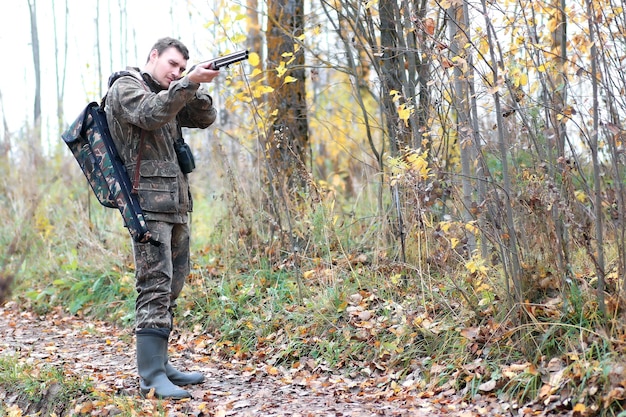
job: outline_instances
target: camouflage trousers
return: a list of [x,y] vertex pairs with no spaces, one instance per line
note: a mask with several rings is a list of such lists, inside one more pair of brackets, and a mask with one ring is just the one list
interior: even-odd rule
[[148,221],[147,225],[154,238],[162,244],[158,247],[148,243],[133,243],[136,272],[136,286],[137,294],[135,312],[135,324],[136,330],[147,328],[173,328],[173,311],[176,305],[176,300],[180,294],[190,270],[189,239],[189,228],[187,224],[177,224],[158,221]]

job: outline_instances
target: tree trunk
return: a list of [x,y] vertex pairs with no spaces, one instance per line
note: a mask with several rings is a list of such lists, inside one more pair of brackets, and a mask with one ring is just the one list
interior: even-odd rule
[[[57,113],[58,131],[60,135],[64,129],[64,111],[63,104],[65,87],[67,64],[68,40],[68,22],[69,10],[67,0],[64,0],[64,18],[63,41],[63,50],[61,53],[59,46],[59,40],[56,15],[56,1],[52,2],[53,15],[54,41],[56,54],[55,55],[56,94],[57,104]],[[62,62],[60,61],[62,57]]]
[[40,52],[37,21],[37,13],[36,0],[30,0],[28,1],[30,16],[32,51],[35,76],[35,84],[34,115],[34,123],[37,131],[41,123],[41,80],[40,57]]
[[381,0],[379,4],[380,20],[380,39],[382,56],[382,72],[381,77],[382,91],[381,95],[385,113],[387,131],[392,155],[396,156],[399,150],[411,143],[411,137],[404,123],[399,117],[396,105],[393,101],[391,94],[392,91],[403,92],[403,87],[401,81],[400,71],[404,68],[404,60],[401,59],[402,54],[399,52],[398,39],[395,22],[400,19],[398,8],[396,0]]
[[[455,65],[453,71],[454,101],[453,105],[456,111],[456,129],[461,162],[462,176],[461,181],[463,194],[462,199],[464,207],[462,213],[464,222],[470,222],[473,218],[470,212],[475,187],[471,183],[471,163],[475,158],[472,129],[470,117],[470,104],[471,100],[468,80],[472,79],[469,64],[465,73],[462,65]],[[450,50],[453,56],[460,58],[460,62],[467,62],[468,57],[463,47],[469,43],[469,29],[467,4],[463,3],[448,8],[448,15],[450,19]],[[476,246],[474,234],[468,233],[468,253],[472,254]]]
[[556,146],[558,157],[562,157],[565,152],[565,129],[563,124],[559,121],[558,116],[563,111],[567,99],[566,96],[567,89],[563,87],[567,84],[567,75],[564,70],[563,65],[568,61],[567,52],[567,38],[565,4],[565,0],[554,0],[553,8],[555,12],[553,17],[555,30],[552,33],[552,50],[558,64],[550,74],[551,82],[553,87],[552,106],[552,122],[555,130]]
[[306,166],[309,144],[304,62],[304,51],[294,39],[303,34],[304,20],[304,0],[270,0],[268,4],[267,46],[269,69],[268,82],[274,90],[270,103],[275,115],[268,137],[270,143],[269,158],[275,165],[279,177],[286,179],[287,190],[303,187],[307,180],[302,173]]
[[96,15],[95,22],[96,42],[95,49],[96,47],[97,65],[98,94],[98,98],[103,96],[103,86],[102,65],[101,50],[100,27],[100,0],[96,0]]
[[[503,264],[507,277],[506,284],[510,301],[512,307],[523,300],[523,292],[521,269],[518,248],[518,240],[513,215],[512,198],[515,194],[512,188],[508,162],[507,145],[505,141],[502,107],[499,92],[495,91],[493,95],[497,125],[498,145],[502,167],[503,187],[502,185],[503,199],[502,205],[503,215],[501,223],[505,226],[499,232],[501,241]],[[482,10],[485,21],[486,30],[490,54],[490,65],[492,73],[491,84],[496,87],[500,78],[498,68],[499,63],[495,52],[497,48],[494,41],[494,30],[487,9],[487,0],[481,0]],[[509,277],[513,283],[513,295],[509,289]]]
[[[259,56],[261,65],[264,61],[263,52],[263,47],[262,43],[263,41],[261,33],[261,24],[259,20],[258,4],[258,0],[246,0],[247,8],[247,15],[248,35],[246,40],[248,50],[256,52]],[[259,68],[262,69],[262,66]]]
[[590,141],[591,154],[593,166],[594,198],[595,236],[596,240],[595,257],[595,266],[598,279],[597,284],[597,300],[599,309],[604,315],[606,312],[606,308],[604,296],[605,284],[604,247],[603,222],[604,212],[602,204],[602,194],[601,169],[598,156],[599,103],[598,100],[598,77],[597,64],[598,52],[595,42],[595,28],[593,21],[595,14],[594,7],[591,0],[586,1],[588,19],[589,35],[591,47],[590,55],[591,63],[592,103],[593,102],[592,110],[593,124]]
[[2,115],[3,133],[2,140],[0,143],[0,159],[2,159],[2,164],[8,167],[9,158],[9,154],[11,150],[11,137],[10,132],[6,118],[5,106],[3,99],[2,93],[0,90],[0,111]]

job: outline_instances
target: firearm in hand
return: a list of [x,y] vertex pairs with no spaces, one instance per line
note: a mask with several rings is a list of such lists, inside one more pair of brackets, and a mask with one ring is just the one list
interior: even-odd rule
[[[201,65],[207,69],[218,70],[223,67],[227,67],[235,63],[248,59],[249,54],[248,50],[244,50],[235,52],[210,60],[202,62],[191,67],[191,68],[188,72],[193,71],[196,66]],[[204,66],[208,63],[211,65],[209,66]]]

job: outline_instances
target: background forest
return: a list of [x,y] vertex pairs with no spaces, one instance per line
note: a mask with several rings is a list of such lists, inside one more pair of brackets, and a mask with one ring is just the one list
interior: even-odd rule
[[[220,110],[218,122],[206,131],[186,133],[199,167],[192,175],[194,268],[180,306],[179,324],[220,336],[216,350],[281,366],[308,358],[325,367],[361,374],[385,376],[383,383],[397,390],[452,387],[471,398],[475,393],[492,394],[518,402],[549,401],[592,414],[619,415],[626,398],[625,338],[626,196],[624,191],[626,15],[622,1],[429,0],[251,0],[212,2],[154,2],[170,10],[158,19],[192,27],[196,36],[186,40],[196,61],[241,49],[250,49],[250,61],[228,68],[209,88]],[[5,115],[0,144],[0,212],[2,218],[0,278],[12,285],[11,300],[42,313],[60,304],[71,313],[106,318],[128,326],[132,321],[134,293],[131,245],[118,213],[99,206],[59,135],[88,101],[100,99],[108,74],[126,65],[141,65],[154,38],[138,49],[134,24],[124,16],[128,1],[97,2],[94,34],[109,27],[109,39],[97,35],[92,46],[99,58],[83,68],[84,97],[70,103],[65,96],[72,41],[72,9],[62,0],[52,1],[53,13],[36,16],[39,3],[29,0],[33,78],[26,88],[33,95],[34,110],[20,130],[10,129]],[[55,73],[54,104],[43,108],[55,117],[42,118],[41,75]],[[53,39],[56,54],[44,61],[38,38]],[[54,17],[53,30],[42,34],[40,25]]]

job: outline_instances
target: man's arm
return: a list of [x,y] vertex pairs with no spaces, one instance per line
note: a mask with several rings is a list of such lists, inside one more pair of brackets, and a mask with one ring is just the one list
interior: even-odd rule
[[178,113],[178,119],[182,127],[199,128],[203,129],[206,128],[215,122],[217,114],[216,110],[213,105],[213,101],[211,97],[207,92],[200,88],[196,93],[195,97],[187,103],[183,109]]
[[196,100],[196,95],[199,85],[184,79],[179,80],[171,85],[169,89],[156,93],[147,90],[143,83],[134,77],[124,77],[114,83],[108,93],[107,106],[113,106],[113,113],[117,117],[121,117],[127,122],[146,130],[155,130],[172,121],[188,102]]
[[186,76],[188,77],[191,82],[198,83],[209,83],[220,74],[220,71],[212,69],[212,65],[211,62],[206,62],[194,66],[191,70]]
[[[194,97],[185,104],[184,108],[178,113],[178,120],[183,127],[200,128],[205,128],[213,124],[216,118],[216,113],[211,96],[201,88],[196,91]],[[186,76],[191,83],[210,83],[220,74],[219,70],[212,69],[212,62],[205,62],[194,66]]]

